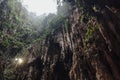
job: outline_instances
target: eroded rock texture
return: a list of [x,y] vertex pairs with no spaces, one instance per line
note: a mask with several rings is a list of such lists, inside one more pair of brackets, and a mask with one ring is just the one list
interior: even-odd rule
[[[30,65],[33,68],[31,73],[35,74],[30,77],[34,77],[34,80],[120,80],[120,26],[120,11],[119,0],[115,0],[115,2],[112,0],[107,0],[105,1],[101,0],[103,1],[98,1],[98,7],[100,3],[104,3],[100,11],[96,11],[93,7],[93,13],[95,11],[95,16],[90,17],[90,19],[84,19],[82,22],[81,20],[83,17],[82,13],[80,9],[76,7],[73,8],[72,13],[65,21],[65,24],[51,33],[43,42],[39,42],[33,46],[33,48],[34,52],[39,54],[39,57],[32,61]],[[86,2],[86,0],[81,0],[83,1]],[[91,6],[90,7],[92,10]]]

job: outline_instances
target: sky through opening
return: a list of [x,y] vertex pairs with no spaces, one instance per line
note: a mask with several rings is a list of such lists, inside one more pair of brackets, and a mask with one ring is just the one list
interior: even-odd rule
[[32,12],[36,14],[37,15],[41,15],[45,13],[46,14],[52,13],[56,13],[57,11],[57,5],[56,0],[23,0],[22,3],[27,9],[29,12]]

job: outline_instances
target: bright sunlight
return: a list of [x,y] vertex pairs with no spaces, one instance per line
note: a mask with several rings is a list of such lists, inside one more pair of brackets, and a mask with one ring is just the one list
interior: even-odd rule
[[32,12],[36,14],[37,15],[41,15],[45,13],[46,14],[52,13],[56,13],[57,9],[57,5],[56,0],[23,0],[22,4],[26,7],[29,12]]

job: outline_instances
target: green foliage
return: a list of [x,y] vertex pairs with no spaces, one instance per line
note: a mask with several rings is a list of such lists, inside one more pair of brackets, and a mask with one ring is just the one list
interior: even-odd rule
[[25,44],[26,46],[26,42],[24,42],[24,40],[22,38],[23,35],[30,32],[27,28],[25,28],[29,26],[27,22],[28,22],[27,14],[26,13],[27,11],[22,7],[21,3],[16,0],[3,0],[2,2],[1,0],[0,9],[0,26],[1,24],[0,29],[0,44],[2,48],[1,47],[1,52],[4,49],[6,49],[7,52],[7,49],[15,49],[13,48],[21,49],[19,48],[24,47]]
[[93,35],[94,35],[97,30],[98,32],[98,30],[100,26],[98,23],[93,24],[93,23],[90,19],[87,25],[87,29],[85,38],[84,42],[84,46],[85,46],[92,41],[90,40],[93,39]]
[[9,46],[10,44],[9,45],[9,41],[7,37],[8,36],[4,36],[3,40],[3,44],[2,42],[3,46]]
[[[60,15],[50,14],[48,16],[44,16],[40,17],[28,12],[22,5],[18,0],[3,0],[0,5],[0,42],[1,52],[5,52],[1,54],[5,56],[6,61],[9,60],[17,55],[20,56],[25,52],[21,52],[25,49],[29,49],[27,48],[33,45],[36,41],[40,41],[45,40],[47,36],[51,34],[54,30],[59,28],[63,26],[66,26],[66,30],[67,30],[68,24],[68,22],[65,22],[65,17],[62,16],[62,18]],[[5,77],[11,79],[11,80],[15,77],[12,69],[10,68],[9,68],[5,70]],[[7,54],[4,54],[5,53]],[[8,68],[8,65],[7,66]]]
[[54,28],[52,29],[58,28],[63,26],[65,19],[65,18],[60,16],[56,16],[50,23],[50,28]]
[[[49,16],[43,16],[42,14],[42,17],[37,16],[32,13],[29,13],[22,5],[18,0],[3,0],[0,5],[0,36],[0,44],[6,51],[10,49],[14,49],[12,50],[18,49],[18,51],[19,51],[24,48],[26,48],[30,45],[39,40],[44,40],[47,36],[51,34],[51,32],[58,28],[63,27],[61,26],[66,26],[66,31],[69,23],[65,22],[65,17],[59,15],[51,14],[47,15]],[[67,5],[66,8],[69,8],[69,5]],[[9,53],[8,54],[12,55],[11,53],[15,53],[13,52]],[[15,54],[20,53],[16,51]],[[65,5],[64,3],[64,5],[63,8]]]

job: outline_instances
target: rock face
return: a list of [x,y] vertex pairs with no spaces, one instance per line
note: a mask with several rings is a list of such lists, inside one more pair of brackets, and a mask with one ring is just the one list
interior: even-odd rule
[[[74,8],[71,15],[65,20],[65,24],[59,28],[58,28],[43,41],[44,42],[39,43],[39,42],[32,47],[32,52],[40,54],[39,55],[39,57],[32,61],[30,65],[32,67],[32,71],[29,72],[32,73],[32,79],[34,76],[34,80],[120,80],[120,30],[120,26],[119,28],[120,22],[120,9],[119,5],[113,3],[107,6],[110,6],[105,8],[104,8],[98,16],[97,14],[97,18],[93,17],[85,23],[81,21],[80,21],[83,16],[79,8]],[[111,3],[114,0],[110,0]],[[108,4],[110,3],[105,3]]]
[[[42,74],[36,74],[37,76],[38,77],[34,80],[120,80],[120,68],[119,70],[120,64],[120,49],[120,39],[119,26],[120,20],[119,15],[116,14],[119,12],[115,13],[112,12],[108,9],[103,12],[102,17],[98,17],[98,21],[94,18],[91,19],[88,23],[84,23],[79,21],[81,17],[82,17],[79,9],[76,8],[72,10],[74,11],[68,19],[66,19],[65,25],[55,30],[52,34],[47,37],[47,39],[38,45],[38,44],[33,47],[33,50],[37,48],[39,46],[38,50],[34,51],[40,53],[40,57],[39,57],[42,62],[41,66],[44,66],[40,68],[42,69],[36,68]],[[39,63],[33,65],[36,66],[37,67]]]

